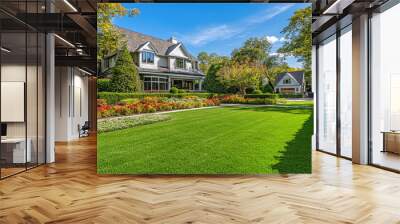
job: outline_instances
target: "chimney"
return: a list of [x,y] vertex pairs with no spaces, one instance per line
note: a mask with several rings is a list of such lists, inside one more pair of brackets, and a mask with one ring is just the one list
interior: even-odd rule
[[168,39],[168,41],[174,44],[177,44],[178,42],[178,41],[173,35],[172,37]]

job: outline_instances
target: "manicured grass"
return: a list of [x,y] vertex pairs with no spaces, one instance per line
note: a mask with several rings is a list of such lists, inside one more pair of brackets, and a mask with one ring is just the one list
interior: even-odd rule
[[284,105],[291,106],[298,106],[313,107],[314,103],[314,101],[312,100],[306,100],[302,101],[289,101],[284,104]]
[[312,110],[307,109],[268,107],[228,107],[179,112],[170,114],[170,120],[138,127],[98,134],[98,172],[102,174],[259,174],[282,173],[311,173],[311,165]]

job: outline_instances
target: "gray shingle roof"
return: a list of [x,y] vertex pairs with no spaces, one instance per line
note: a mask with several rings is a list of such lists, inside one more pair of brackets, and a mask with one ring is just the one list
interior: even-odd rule
[[[131,52],[133,52],[137,50],[146,43],[149,42],[152,44],[159,55],[167,56],[179,43],[175,44],[166,40],[147,35],[133,31],[122,28],[118,29],[126,36],[128,48]],[[196,58],[188,53],[190,58],[194,60],[196,60]]]
[[295,78],[298,83],[303,84],[304,76],[304,71],[296,71],[294,72],[287,72],[278,74],[275,81],[275,85],[277,85],[282,79],[286,74],[290,74],[290,75]]

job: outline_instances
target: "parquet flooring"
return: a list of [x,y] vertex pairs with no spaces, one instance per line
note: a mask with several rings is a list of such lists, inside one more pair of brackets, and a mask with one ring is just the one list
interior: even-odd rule
[[313,175],[233,176],[100,176],[96,174],[96,141],[93,136],[70,144],[57,144],[56,163],[43,166],[4,180],[0,181],[0,223],[158,223],[281,223],[400,223],[400,175],[372,167],[355,165],[348,161],[318,152],[313,152]]

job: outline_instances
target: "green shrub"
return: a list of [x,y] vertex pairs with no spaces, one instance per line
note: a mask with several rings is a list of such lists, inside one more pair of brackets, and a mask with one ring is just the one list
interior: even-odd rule
[[173,87],[170,89],[170,93],[177,94],[179,91],[179,89],[175,87]]
[[178,89],[178,93],[185,93],[187,92],[183,89]]
[[120,102],[125,99],[134,98],[139,99],[143,99],[146,97],[156,97],[177,98],[181,98],[185,96],[197,96],[201,98],[210,98],[214,96],[215,96],[215,94],[199,92],[187,93],[175,93],[177,94],[171,93],[128,93],[108,92],[98,92],[97,97],[99,99],[104,99],[109,104],[114,104]]
[[279,95],[277,94],[265,93],[263,94],[247,94],[243,97],[248,98],[268,98],[275,99],[279,98]]
[[279,97],[284,98],[302,98],[304,97],[303,94],[291,94],[285,93],[281,93],[280,92]]
[[262,88],[262,91],[265,93],[273,93],[273,88],[268,84],[266,85]]
[[211,65],[207,72],[203,85],[203,87],[206,91],[216,93],[224,93],[227,91],[225,86],[222,83],[217,77],[217,73],[219,70],[223,65],[223,63],[217,63],[215,64],[211,64]]
[[124,129],[154,123],[164,121],[171,119],[172,118],[168,115],[162,114],[149,114],[147,115],[143,115],[128,117],[113,118],[101,120],[98,121],[98,133],[106,132]]
[[111,91],[110,79],[102,78],[104,79],[97,79],[97,90],[100,92],[106,92]]
[[253,91],[252,94],[262,94],[264,93],[260,90],[257,89]]
[[124,103],[130,103],[128,104],[136,103],[140,101],[138,98],[126,98],[128,99],[123,99],[119,102]]
[[110,83],[110,87],[112,92],[133,92],[139,89],[139,83],[138,72],[134,64],[133,65],[133,60],[126,46],[120,53],[116,62],[116,64],[112,69],[112,77]]

